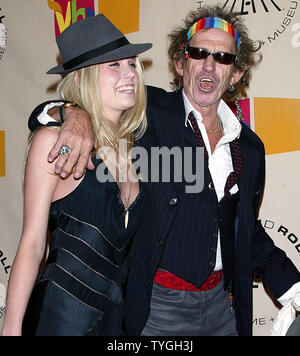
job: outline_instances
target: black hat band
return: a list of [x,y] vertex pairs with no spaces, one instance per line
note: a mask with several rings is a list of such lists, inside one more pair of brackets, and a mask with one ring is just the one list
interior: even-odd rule
[[108,52],[115,50],[128,44],[129,44],[128,40],[124,37],[109,43],[103,46],[96,48],[81,55],[76,57],[73,59],[63,64],[64,69],[66,70],[70,70],[87,61],[98,56],[105,54]]

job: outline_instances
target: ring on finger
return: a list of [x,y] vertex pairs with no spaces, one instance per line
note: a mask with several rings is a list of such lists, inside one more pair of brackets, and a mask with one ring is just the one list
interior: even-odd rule
[[61,156],[66,154],[70,154],[71,153],[71,149],[68,145],[64,145],[60,147],[60,149],[59,153]]

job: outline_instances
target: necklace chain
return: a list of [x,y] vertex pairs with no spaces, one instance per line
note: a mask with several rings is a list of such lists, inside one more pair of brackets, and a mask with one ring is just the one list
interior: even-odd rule
[[116,161],[116,167],[118,168],[119,176],[120,180],[119,178],[121,197],[123,193],[124,200],[123,203],[124,207],[125,219],[124,224],[125,222],[125,228],[127,229],[128,224],[129,220],[129,205],[132,187],[132,181],[130,181],[130,186],[128,196],[127,198],[126,195],[124,177],[121,170],[120,165],[118,161]]
[[124,200],[124,206],[125,212],[128,211],[130,199],[132,187],[132,183],[130,180],[130,185],[128,197],[126,197],[125,186],[124,188],[125,183],[124,181],[124,177],[121,170],[119,162],[116,162],[116,165],[118,169],[119,173],[119,177],[122,178],[119,180],[121,195],[123,192]]
[[216,120],[217,118],[217,124],[216,128],[210,131],[207,130],[207,134],[213,134],[219,131],[220,127],[221,127],[221,123],[219,118],[217,115]]

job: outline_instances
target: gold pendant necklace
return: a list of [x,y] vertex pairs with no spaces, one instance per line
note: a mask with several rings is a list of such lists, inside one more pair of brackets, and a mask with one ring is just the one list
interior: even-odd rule
[[127,228],[129,220],[129,203],[131,192],[132,186],[132,182],[130,182],[130,187],[128,196],[126,199],[126,194],[124,186],[124,183],[121,183],[121,195],[123,190],[124,200],[124,204],[123,202],[124,208],[124,225],[127,230]]
[[132,187],[132,183],[130,180],[130,185],[128,197],[126,197],[126,195],[124,177],[121,172],[120,166],[118,162],[116,162],[116,165],[118,169],[119,173],[120,181],[119,179],[121,198],[123,193],[124,199],[124,203],[123,201],[124,209],[124,223],[125,229],[127,229],[129,220],[129,205]]
[[220,128],[220,120],[218,116],[217,117],[217,127],[214,129],[210,131],[207,130],[207,134],[213,134],[217,132]]
[[[127,229],[129,221],[129,207],[130,199],[132,188],[132,182],[129,178],[130,182],[130,185],[128,197],[126,197],[125,185],[124,176],[122,173],[122,171],[119,163],[117,157],[113,160],[108,156],[106,156],[106,160],[111,163],[115,165],[118,170],[119,176],[119,183],[116,175],[115,179],[119,186],[120,191],[120,195],[124,208],[124,223],[125,229]],[[122,197],[123,195],[123,199],[122,201]]]

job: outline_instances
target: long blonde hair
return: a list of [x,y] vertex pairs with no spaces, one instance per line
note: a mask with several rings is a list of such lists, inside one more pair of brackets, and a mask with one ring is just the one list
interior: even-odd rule
[[139,76],[136,103],[132,108],[126,110],[122,113],[118,130],[116,128],[109,119],[104,116],[102,108],[99,84],[99,65],[95,65],[78,70],[78,74],[79,82],[77,87],[75,84],[75,72],[69,73],[60,83],[57,90],[59,97],[63,100],[75,102],[82,108],[86,110],[90,115],[92,125],[96,140],[95,149],[97,150],[102,147],[110,146],[118,153],[119,139],[126,139],[128,144],[128,153],[133,146],[135,139],[139,139],[144,133],[147,125],[146,116],[146,88],[144,82],[142,65],[137,57],[136,64],[136,70]]

